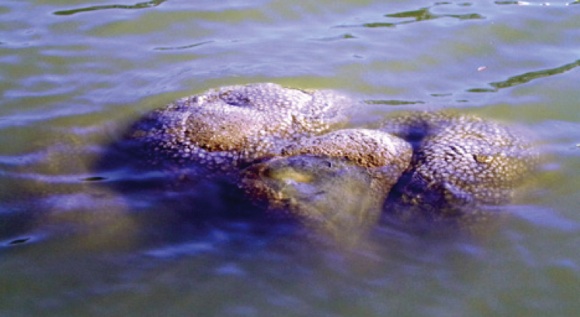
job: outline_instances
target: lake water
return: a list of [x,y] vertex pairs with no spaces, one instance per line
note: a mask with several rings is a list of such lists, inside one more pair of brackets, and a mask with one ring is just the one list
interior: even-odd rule
[[[503,1],[292,1],[262,0],[194,1],[176,0],[140,2],[126,0],[62,1],[3,0],[0,6],[0,302],[1,316],[256,316],[575,316],[580,315],[580,31],[580,2]],[[394,110],[450,108],[512,122],[533,131],[546,158],[533,184],[520,201],[504,208],[509,219],[487,236],[475,239],[461,236],[438,238],[401,232],[381,223],[356,249],[312,243],[293,228],[238,217],[230,220],[187,216],[184,196],[138,186],[149,175],[97,174],[90,167],[133,119],[176,98],[219,86],[271,81],[290,87],[337,90],[368,102],[360,111],[364,120],[372,121]],[[137,184],[130,193],[118,191],[106,183],[127,181]],[[223,209],[218,200],[203,209]]]

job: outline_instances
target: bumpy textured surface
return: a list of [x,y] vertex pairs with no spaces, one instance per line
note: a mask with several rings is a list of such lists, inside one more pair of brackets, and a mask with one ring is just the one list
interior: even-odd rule
[[281,147],[291,142],[296,142],[302,138],[320,134],[339,127],[347,119],[343,112],[354,102],[347,98],[329,91],[306,91],[281,87],[279,85],[266,83],[241,86],[230,86],[208,91],[202,94],[180,99],[162,109],[153,111],[133,126],[130,138],[145,145],[145,154],[149,156],[151,163],[175,165],[188,165],[195,163],[212,170],[232,171],[255,160],[278,155]]
[[536,165],[538,154],[525,137],[498,123],[471,116],[440,112],[420,112],[403,115],[389,120],[376,130],[360,129],[343,129],[356,102],[329,91],[306,91],[281,87],[275,84],[252,84],[244,86],[229,86],[181,99],[149,114],[132,127],[129,134],[130,143],[136,144],[149,164],[177,170],[195,165],[237,183],[255,200],[265,202],[272,209],[288,212],[334,235],[348,228],[364,228],[378,219],[383,200],[389,194],[385,211],[407,221],[429,224],[460,219],[464,223],[487,217],[483,206],[499,205],[510,201],[516,189]]
[[319,136],[304,139],[297,143],[288,146],[282,149],[281,155],[285,156],[308,155],[327,157],[341,158],[351,163],[368,169],[374,179],[373,187],[385,193],[394,185],[405,169],[409,166],[412,153],[412,149],[409,143],[390,134],[375,130],[361,129],[343,129]]
[[300,155],[287,157],[279,157],[260,163],[252,165],[243,171],[240,186],[258,203],[262,204],[274,216],[296,219],[307,227],[332,238],[336,241],[351,243],[366,233],[378,221],[386,193],[375,188],[376,181],[367,169],[342,159],[329,157],[318,157],[307,155]]
[[485,214],[479,206],[504,204],[511,200],[516,188],[527,178],[537,163],[539,155],[533,146],[525,137],[511,129],[498,123],[473,116],[441,112],[419,112],[398,117],[387,122],[382,130],[398,136],[413,144],[414,152],[410,167],[401,178],[391,194],[392,199],[398,203],[417,208],[396,208],[404,215],[414,221],[416,216],[431,221],[447,221],[450,217],[464,218],[466,214],[480,216]]
[[384,201],[391,188],[410,163],[412,153],[411,146],[400,138],[378,131],[362,129],[343,129],[319,136],[304,139],[281,150],[283,156],[251,166],[242,173],[240,184],[249,195],[260,201],[265,202],[269,209],[280,213],[289,213],[303,220],[308,225],[338,239],[342,236],[356,237],[376,223],[380,215]]

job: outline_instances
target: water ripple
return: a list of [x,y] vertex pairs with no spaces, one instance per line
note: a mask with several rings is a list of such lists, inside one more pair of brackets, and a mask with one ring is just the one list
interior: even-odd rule
[[494,88],[477,88],[466,90],[469,92],[497,92],[498,90],[524,84],[536,79],[547,77],[564,73],[573,69],[580,66],[580,60],[558,67],[554,68],[546,69],[538,71],[529,72],[519,75],[513,76],[504,81],[492,82],[488,84]]
[[[0,34],[0,213],[0,285],[10,286],[0,299],[0,316],[40,315],[116,315],[157,314],[169,309],[177,315],[310,315],[314,316],[455,315],[573,315],[579,310],[561,308],[578,304],[576,287],[580,271],[578,251],[580,223],[577,192],[580,149],[578,110],[579,21],[574,0],[539,0],[525,6],[523,1],[449,1],[418,4],[407,1],[303,1],[241,0],[155,1],[151,0],[43,1],[4,0],[0,5],[0,28],[11,31]],[[442,241],[401,232],[383,222],[371,236],[368,245],[354,252],[307,245],[307,232],[287,224],[275,224],[233,200],[225,203],[218,199],[221,189],[204,184],[181,189],[169,186],[173,179],[160,172],[147,173],[115,162],[99,171],[91,168],[133,119],[176,98],[219,86],[269,80],[289,87],[338,89],[368,101],[360,110],[361,125],[398,110],[450,107],[532,125],[552,161],[527,200],[507,211],[510,219],[485,241]]]
[[82,8],[67,10],[62,10],[53,12],[54,15],[71,15],[79,13],[111,9],[145,9],[158,6],[167,0],[152,0],[154,1],[143,2],[137,3],[133,5],[121,5],[117,4],[93,6]]
[[[399,25],[409,24],[418,22],[435,20],[443,18],[451,18],[463,21],[470,20],[482,20],[487,17],[477,13],[453,14],[436,14],[432,12],[430,7],[420,9],[387,14],[383,17],[399,20],[399,22],[373,22],[365,23],[359,26],[370,28],[393,28]],[[351,26],[345,25],[337,27],[353,27]],[[402,21],[399,19],[405,19]]]
[[169,47],[157,47],[153,49],[155,50],[164,51],[179,50],[183,50],[192,48],[215,42],[216,41],[210,40],[209,41],[205,41],[188,45],[179,46]]
[[525,1],[495,1],[495,4],[502,5],[509,5],[530,6],[569,6],[571,5],[580,4],[580,1],[576,1],[564,3],[543,2],[537,3],[533,3]]

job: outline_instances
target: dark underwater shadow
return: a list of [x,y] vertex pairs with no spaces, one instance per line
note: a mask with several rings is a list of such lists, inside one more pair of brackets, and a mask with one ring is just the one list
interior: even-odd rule
[[200,167],[193,164],[186,166],[177,166],[173,164],[151,164],[151,151],[143,144],[127,136],[142,122],[137,121],[114,141],[106,146],[102,154],[92,168],[94,184],[122,197],[127,207],[125,212],[138,223],[139,241],[146,244],[156,241],[161,243],[202,239],[212,232],[222,232],[248,236],[252,239],[274,239],[280,236],[299,234],[300,227],[295,220],[281,217],[266,212],[266,208],[251,201],[233,181],[231,176],[212,174]]

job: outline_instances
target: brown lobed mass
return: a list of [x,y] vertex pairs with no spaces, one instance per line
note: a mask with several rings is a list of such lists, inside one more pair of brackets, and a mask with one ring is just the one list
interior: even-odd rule
[[307,225],[332,236],[335,240],[356,239],[378,221],[384,201],[391,188],[409,165],[412,153],[410,144],[395,136],[375,130],[359,129],[344,129],[301,140],[282,149],[281,156],[249,167],[242,172],[240,185],[251,197],[267,205],[268,209],[280,214],[288,213],[301,219]]
[[511,201],[517,188],[529,177],[539,160],[539,154],[530,141],[522,133],[496,122],[469,115],[462,115],[449,112],[417,112],[404,115],[387,121],[381,130],[398,136],[413,144],[413,156],[410,166],[399,180],[391,194],[391,198],[398,206],[391,208],[407,221],[426,222],[443,222],[459,220],[469,222],[490,216],[482,207],[505,204]]
[[265,83],[224,87],[210,90],[201,94],[180,99],[163,108],[152,112],[134,126],[129,137],[144,145],[146,154],[154,164],[187,165],[194,163],[212,170],[233,171],[256,160],[279,155],[281,148],[289,143],[296,142],[306,137],[318,135],[337,128],[347,120],[344,112],[354,101],[330,91],[309,91],[287,88],[274,84]]
[[395,183],[410,163],[412,153],[412,149],[409,143],[393,135],[376,130],[362,129],[344,129],[305,139],[297,143],[288,145],[281,150],[281,156],[312,155],[316,156],[341,158],[355,165],[366,168],[374,180],[372,188],[386,194]]
[[366,228],[378,219],[385,196],[389,195],[385,211],[407,221],[423,223],[444,222],[481,214],[481,209],[474,206],[503,204],[510,201],[516,189],[535,167],[539,155],[525,136],[501,124],[473,116],[441,112],[416,112],[389,119],[378,129],[343,129],[356,102],[330,91],[309,91],[287,88],[274,84],[252,84],[244,86],[228,86],[177,100],[166,107],[152,112],[132,127],[129,138],[140,146],[149,164],[177,169],[194,165],[225,175],[242,188],[254,199],[268,205],[270,209],[287,212],[334,234],[346,228]]

